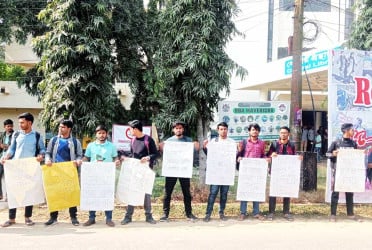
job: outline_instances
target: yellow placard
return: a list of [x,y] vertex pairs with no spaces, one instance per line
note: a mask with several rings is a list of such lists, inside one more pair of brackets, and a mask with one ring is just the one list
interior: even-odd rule
[[57,211],[76,206],[80,206],[80,189],[78,176],[77,169],[71,161],[69,162],[54,163],[50,167],[46,165],[42,166],[43,180],[44,188],[49,212]]

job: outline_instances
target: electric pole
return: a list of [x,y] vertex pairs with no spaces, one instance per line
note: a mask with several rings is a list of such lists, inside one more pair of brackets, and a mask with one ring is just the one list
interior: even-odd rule
[[293,59],[292,70],[291,89],[290,122],[290,127],[291,131],[292,139],[295,144],[297,150],[300,151],[301,149],[300,145],[301,143],[301,131],[302,109],[302,52],[303,30],[304,1],[305,0],[295,0],[294,12],[293,25],[294,23],[293,36],[293,47],[292,51]]

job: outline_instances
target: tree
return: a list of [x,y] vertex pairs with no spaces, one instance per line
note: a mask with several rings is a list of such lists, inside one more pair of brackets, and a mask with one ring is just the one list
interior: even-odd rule
[[[231,18],[238,12],[235,1],[217,0],[213,1],[207,0],[179,0],[177,1],[168,1],[165,10],[159,15],[160,33],[159,49],[155,54],[155,69],[158,79],[158,84],[162,90],[159,95],[160,112],[156,119],[158,124],[166,131],[170,131],[171,123],[176,119],[184,120],[196,129],[198,142],[201,143],[206,138],[212,116],[220,98],[219,93],[224,90],[229,94],[229,82],[231,74],[234,70],[243,77],[246,71],[231,60],[225,52],[225,46],[234,34],[239,34]],[[200,170],[201,182],[204,183],[205,175],[205,156],[200,149]]]
[[36,67],[42,73],[44,78],[38,85],[42,98],[43,109],[41,117],[47,129],[53,130],[60,119],[65,118],[73,119],[78,129],[77,134],[80,136],[93,134],[95,127],[99,124],[110,125],[114,119],[116,113],[123,109],[113,87],[115,59],[113,55],[112,20],[111,16],[112,2],[103,0],[70,1],[64,0],[54,0],[49,2],[46,8],[40,12],[39,18],[50,30],[34,39],[35,50],[42,60]]
[[349,42],[349,46],[352,48],[363,50],[370,50],[372,47],[372,25],[371,27],[372,19],[372,0],[364,0],[359,6],[360,10],[361,10],[360,14],[358,18],[354,23],[352,31]]

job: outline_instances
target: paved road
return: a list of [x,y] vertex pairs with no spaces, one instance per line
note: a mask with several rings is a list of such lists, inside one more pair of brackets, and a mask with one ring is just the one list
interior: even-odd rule
[[208,223],[200,221],[196,222],[178,221],[166,222],[150,225],[143,222],[134,222],[126,226],[118,225],[114,228],[109,228],[102,221],[97,221],[97,224],[87,228],[81,226],[75,227],[67,222],[62,222],[47,228],[40,222],[33,227],[28,227],[22,224],[17,224],[8,228],[0,228],[0,249],[153,249],[245,249],[357,249],[371,249],[370,239],[371,235],[372,221],[356,222],[341,219],[335,223],[331,223],[326,220],[297,220],[290,222],[279,219],[272,222],[261,222],[250,220],[239,222],[234,219],[224,222],[214,220]]

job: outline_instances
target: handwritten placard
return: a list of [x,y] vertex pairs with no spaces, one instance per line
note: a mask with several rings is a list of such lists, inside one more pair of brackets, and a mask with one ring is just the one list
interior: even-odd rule
[[9,208],[14,208],[21,207],[43,203],[45,202],[45,198],[43,186],[42,175],[40,164],[35,157],[30,158],[25,158],[21,159],[9,160],[5,161],[4,168],[5,177],[8,201]]
[[194,145],[192,142],[181,142],[165,141],[164,145],[163,158],[162,172],[162,176],[171,177],[192,178],[193,157]]
[[81,201],[80,210],[113,210],[114,206],[115,177],[115,164],[112,162],[83,162],[81,169]]
[[42,166],[42,170],[44,187],[49,212],[57,211],[76,206],[80,206],[80,189],[78,176],[77,169],[74,165],[72,161],[67,162],[53,163],[52,166]]
[[119,180],[117,187],[116,197],[118,201],[131,205],[136,206],[144,204],[144,200],[145,194],[151,194],[155,178],[155,173],[149,167],[148,162],[144,163],[141,163],[140,160],[132,158],[125,158],[122,164],[121,169]]
[[238,182],[237,193],[237,200],[244,201],[265,201],[266,195],[266,191],[267,169],[268,164],[265,159],[257,158],[243,158],[240,162]]
[[335,180],[335,191],[342,192],[365,192],[365,180],[366,176],[365,161],[365,157],[364,150],[348,149],[340,149],[337,155],[337,162]]
[[297,198],[299,193],[300,175],[301,165],[301,161],[298,155],[279,155],[272,158],[272,162],[270,184],[270,196],[279,197],[292,197]]

